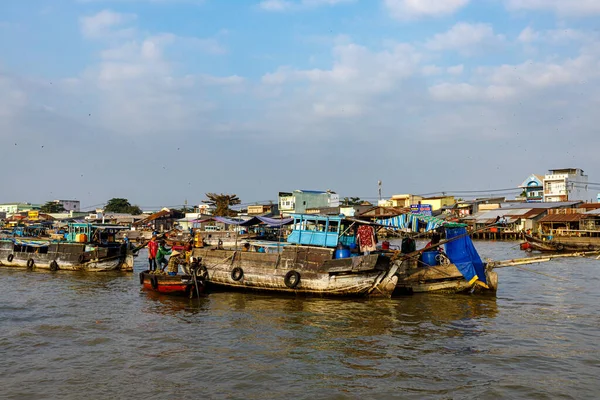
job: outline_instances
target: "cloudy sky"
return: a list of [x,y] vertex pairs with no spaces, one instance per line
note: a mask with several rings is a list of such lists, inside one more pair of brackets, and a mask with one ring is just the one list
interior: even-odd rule
[[383,194],[501,190],[519,185],[530,173],[545,173],[549,168],[583,167],[592,182],[600,182],[600,30],[600,1],[594,0],[14,0],[0,2],[0,144],[3,175],[0,202],[79,198],[85,208],[117,196],[146,207],[200,203],[206,192],[238,193],[244,203],[275,199],[278,191],[301,189],[333,189],[343,196],[377,197],[377,180],[383,181]]

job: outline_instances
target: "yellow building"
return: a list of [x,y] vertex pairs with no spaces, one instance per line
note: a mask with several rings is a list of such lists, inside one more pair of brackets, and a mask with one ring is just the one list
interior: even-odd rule
[[429,205],[432,207],[432,211],[440,210],[442,207],[453,206],[456,202],[454,196],[437,196],[439,197],[423,198],[419,203]]
[[[410,194],[400,194],[398,195],[393,195],[391,198],[384,206],[392,207],[407,208],[413,204],[417,204],[424,199],[423,197]],[[381,205],[383,204],[378,204]]]

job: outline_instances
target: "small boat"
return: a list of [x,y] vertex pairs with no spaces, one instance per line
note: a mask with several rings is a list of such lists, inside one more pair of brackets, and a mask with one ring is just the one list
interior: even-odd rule
[[525,242],[520,245],[522,250],[535,250],[545,252],[584,252],[600,250],[600,238],[594,237],[554,237],[548,240],[541,239],[524,233],[523,235]]
[[66,234],[62,240],[16,236],[0,240],[0,266],[32,269],[65,270],[81,270],[98,272],[103,271],[133,271],[134,253],[127,244],[114,242],[115,234],[124,227],[108,225],[95,225],[87,223],[70,223]]
[[[397,273],[399,280],[394,294],[406,294],[431,292],[446,293],[496,293],[498,285],[498,278],[497,273],[493,271],[493,265],[483,262],[473,244],[469,235],[464,227],[459,224],[447,224],[446,229],[446,240],[431,247],[412,252],[402,257],[402,262]],[[445,245],[445,252],[440,252],[436,247]]]
[[394,295],[400,295],[418,293],[494,293],[497,291],[498,279],[497,273],[486,265],[485,272],[487,287],[472,283],[466,280],[455,264],[440,265],[420,267],[416,268],[399,269],[399,280]]
[[[254,221],[226,220],[228,224],[248,226],[253,223],[263,223],[270,227],[280,227],[291,223],[293,228],[285,243],[274,242],[269,246],[246,245],[241,248],[195,248],[192,256],[202,259],[202,264],[206,269],[206,279],[207,289],[260,291],[270,293],[332,297],[390,297],[395,288],[398,278],[396,272],[398,264],[394,262],[393,253],[378,251],[366,252],[353,254],[349,248],[357,246],[357,238],[353,228],[356,223],[339,216],[328,216],[295,214],[290,218],[280,220],[264,218]],[[252,247],[260,247],[258,251],[251,251]],[[339,250],[339,244],[347,247]]]
[[139,273],[140,283],[145,290],[151,290],[163,294],[183,296],[191,298],[198,295],[204,291],[204,279],[195,275],[195,271],[190,275],[177,275],[173,276],[166,274],[161,274],[151,273],[147,270]]

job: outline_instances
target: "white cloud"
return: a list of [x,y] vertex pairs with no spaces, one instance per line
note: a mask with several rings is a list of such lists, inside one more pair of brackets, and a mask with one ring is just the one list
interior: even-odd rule
[[464,67],[461,63],[460,65],[452,66],[447,68],[447,73],[453,75],[458,75],[462,74],[464,70]]
[[21,89],[15,81],[7,76],[4,76],[0,70],[0,121],[4,119],[8,119],[12,117],[24,107],[27,103],[27,93]]
[[590,42],[597,41],[599,37],[597,33],[588,32],[576,29],[566,28],[537,31],[530,27],[527,27],[522,30],[518,37],[518,41],[526,44],[539,43],[548,43],[554,45],[560,45],[569,44],[573,42]]
[[110,10],[104,10],[94,15],[80,18],[80,25],[83,35],[89,38],[102,38],[116,36],[130,36],[134,32],[132,28],[126,28],[116,29],[127,23],[134,21],[137,17],[137,15],[117,13]]
[[442,83],[429,88],[430,93],[434,99],[443,101],[462,102],[467,102],[485,100],[505,100],[514,96],[516,92],[514,88],[507,86],[500,86],[492,85],[484,87],[476,86],[466,83],[460,83],[456,84],[448,83]]
[[461,22],[455,25],[446,32],[434,35],[431,39],[426,42],[425,46],[430,50],[439,51],[455,50],[465,54],[469,54],[495,46],[504,41],[504,36],[495,34],[491,25],[482,23],[472,24]]
[[435,65],[427,65],[423,67],[422,68],[422,74],[425,76],[432,76],[441,74],[443,70],[442,68]]
[[260,8],[266,11],[275,12],[279,12],[295,10],[301,10],[315,8],[323,6],[334,6],[339,4],[355,2],[357,0],[301,0],[297,1],[287,0],[264,0],[259,3]]
[[451,15],[467,5],[470,0],[384,0],[384,4],[388,11],[389,11],[393,18],[400,20],[408,20],[429,17],[438,17]]
[[600,1],[596,0],[505,0],[507,7],[511,10],[522,10],[545,11],[550,11],[562,16],[588,16],[600,14]]

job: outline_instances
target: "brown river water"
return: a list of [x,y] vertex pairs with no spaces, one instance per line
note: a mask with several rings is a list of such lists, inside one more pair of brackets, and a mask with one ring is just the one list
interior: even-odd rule
[[[419,295],[382,300],[345,300],[287,297],[239,293],[212,293],[195,300],[171,298],[141,291],[137,274],[98,274],[67,272],[33,272],[0,268],[0,399],[193,399],[204,398],[245,399],[298,398],[380,399],[385,398],[470,398],[595,399],[600,397],[600,259],[564,259],[525,267],[561,278],[561,280],[514,268],[499,269],[498,297],[465,295]],[[476,242],[480,255],[498,260],[524,256],[515,242],[500,243]],[[136,272],[145,269],[144,253],[137,259]]]

